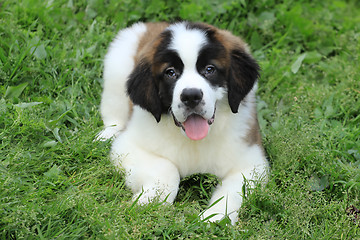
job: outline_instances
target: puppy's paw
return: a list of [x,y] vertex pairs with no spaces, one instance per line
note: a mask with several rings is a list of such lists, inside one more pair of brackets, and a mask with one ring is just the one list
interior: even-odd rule
[[207,222],[220,222],[224,220],[224,219],[228,219],[226,224],[230,223],[232,225],[236,225],[234,224],[238,221],[237,212],[234,212],[229,214],[225,214],[225,210],[222,211],[218,209],[214,208],[211,208],[207,210],[200,215],[200,219]]
[[119,127],[115,126],[111,126],[107,127],[103,130],[95,137],[94,141],[105,141],[109,139],[117,137],[120,133],[121,129]]
[[133,199],[136,203],[140,205],[145,205],[154,202],[161,202],[161,198],[158,193],[154,190],[147,190],[136,194],[134,194]]
[[214,222],[219,221],[224,218],[225,215],[222,213],[216,212],[218,211],[214,211],[211,209],[209,209],[207,210],[200,215],[200,219],[204,221],[210,222]]

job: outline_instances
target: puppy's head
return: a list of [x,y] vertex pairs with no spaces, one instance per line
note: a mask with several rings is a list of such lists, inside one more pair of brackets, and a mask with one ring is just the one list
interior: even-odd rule
[[237,113],[240,103],[250,91],[254,85],[259,75],[259,66],[249,53],[245,44],[238,38],[227,32],[205,24],[182,22],[171,25],[165,29],[155,38],[141,57],[129,78],[127,85],[128,94],[133,102],[153,114],[154,118],[159,122],[162,114],[172,114],[176,126],[180,127],[190,139],[199,140],[206,137],[211,124],[215,121],[216,103],[227,95],[230,108],[233,113]]

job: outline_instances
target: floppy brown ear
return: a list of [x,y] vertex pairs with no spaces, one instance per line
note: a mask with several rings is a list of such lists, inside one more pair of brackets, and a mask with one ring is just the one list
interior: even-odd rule
[[260,67],[250,54],[246,52],[242,49],[236,49],[231,51],[231,58],[230,73],[228,79],[228,99],[230,107],[233,113],[238,113],[238,108],[240,103],[250,91],[253,87],[256,81],[260,77],[259,73]]
[[150,63],[142,61],[136,67],[130,75],[127,84],[127,92],[130,98],[135,105],[139,105],[142,108],[150,112],[155,118],[158,123],[161,118],[162,108],[161,101],[158,92],[158,88],[155,83],[154,76],[153,76]]

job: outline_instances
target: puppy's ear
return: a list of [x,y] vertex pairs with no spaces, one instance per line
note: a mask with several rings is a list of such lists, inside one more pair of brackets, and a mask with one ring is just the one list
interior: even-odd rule
[[150,63],[145,61],[141,61],[136,67],[130,75],[127,84],[127,92],[130,98],[134,104],[139,106],[148,111],[154,116],[157,122],[161,120],[162,106],[161,101],[158,92],[158,88],[155,83],[154,76],[153,76]]
[[259,73],[260,67],[250,54],[246,52],[242,49],[236,49],[231,51],[231,58],[230,73],[228,79],[228,99],[230,107],[233,113],[238,113],[238,108],[240,103],[250,91],[253,87],[256,81],[259,77]]

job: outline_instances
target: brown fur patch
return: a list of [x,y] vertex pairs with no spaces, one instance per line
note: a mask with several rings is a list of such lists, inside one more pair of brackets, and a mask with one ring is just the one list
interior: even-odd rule
[[235,49],[241,49],[245,51],[245,52],[249,52],[247,44],[239,37],[235,36],[231,33],[230,32],[225,30],[217,29],[215,37],[221,42],[228,51],[231,51]]
[[132,115],[133,111],[133,109],[134,105],[132,101],[129,99],[128,103],[129,105],[129,115],[128,113],[129,119],[128,119],[129,121]]
[[147,31],[144,33],[139,42],[137,53],[135,57],[135,64],[138,64],[141,60],[145,58],[149,61],[151,61],[154,54],[156,50],[156,47],[160,44],[161,40],[160,35],[165,29],[165,28],[169,26],[169,24],[165,22],[160,22],[158,23],[146,23],[146,25]]
[[256,109],[255,106],[252,113],[252,117],[249,123],[250,127],[250,128],[247,134],[246,139],[250,146],[256,144],[259,146],[262,146],[262,141],[260,131],[260,129],[257,117]]

